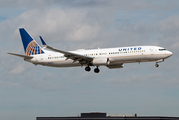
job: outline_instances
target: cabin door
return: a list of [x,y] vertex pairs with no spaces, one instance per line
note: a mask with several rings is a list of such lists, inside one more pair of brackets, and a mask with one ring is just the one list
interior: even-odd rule
[[154,55],[154,48],[149,49],[152,51],[150,51],[151,55]]

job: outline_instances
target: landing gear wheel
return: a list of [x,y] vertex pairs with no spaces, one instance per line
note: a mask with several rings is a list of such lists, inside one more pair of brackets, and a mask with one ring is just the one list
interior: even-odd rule
[[156,63],[155,66],[158,67],[159,67],[159,64]]
[[88,65],[86,68],[85,66],[85,70],[89,72],[91,69]]
[[99,67],[95,68],[94,71],[95,73],[99,73],[101,71],[97,68]]

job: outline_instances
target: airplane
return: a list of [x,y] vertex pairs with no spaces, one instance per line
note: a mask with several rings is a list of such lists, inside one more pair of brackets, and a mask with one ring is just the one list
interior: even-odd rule
[[66,51],[57,49],[50,46],[46,44],[46,43],[42,38],[40,35],[40,39],[43,45],[42,49],[38,44],[24,28],[20,28],[19,30],[21,37],[24,49],[26,55],[24,55],[13,53],[9,53],[7,54],[13,55],[24,58],[25,61],[30,62],[36,65],[40,65],[54,67],[74,67],[81,66],[81,67],[85,66],[85,70],[89,72],[91,70],[91,66],[97,66],[94,70],[95,73],[100,73],[99,66],[105,66],[111,69],[119,68],[123,68],[125,63],[132,63],[149,62],[154,61],[156,62],[155,66],[159,68],[159,62],[163,62],[165,58],[171,57],[173,53],[169,51],[162,47],[156,46],[138,46],[122,47],[98,49],[93,49],[89,50],[81,49],[74,51]]

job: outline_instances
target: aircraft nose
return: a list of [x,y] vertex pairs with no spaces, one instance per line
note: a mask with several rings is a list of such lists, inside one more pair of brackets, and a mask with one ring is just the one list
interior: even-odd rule
[[169,51],[166,52],[166,53],[169,57],[173,55],[173,53]]

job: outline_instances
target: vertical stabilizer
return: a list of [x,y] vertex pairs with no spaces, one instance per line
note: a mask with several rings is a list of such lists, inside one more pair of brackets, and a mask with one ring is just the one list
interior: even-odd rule
[[29,34],[24,28],[20,28],[19,30],[21,37],[24,48],[24,50],[26,54],[26,55],[30,56],[31,55],[43,54],[44,52],[41,48],[37,43]]

